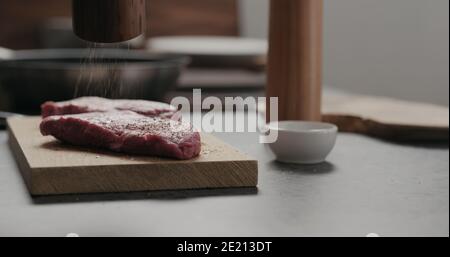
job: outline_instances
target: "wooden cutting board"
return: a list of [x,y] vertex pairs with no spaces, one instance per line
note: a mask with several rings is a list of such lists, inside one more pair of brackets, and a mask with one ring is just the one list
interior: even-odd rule
[[8,119],[9,140],[10,145],[31,195],[50,195],[96,193],[134,192],[162,190],[174,190],[249,187],[256,187],[258,179],[258,165],[256,161],[228,145],[209,135],[202,134],[203,149],[200,158],[188,161],[181,161],[157,158],[125,155],[106,151],[76,147],[60,143],[51,137],[43,137],[39,131],[40,117],[20,117]]
[[435,105],[401,100],[384,97],[377,97],[360,95],[343,93],[332,92],[324,95],[323,114],[323,120],[337,125],[341,132],[348,132],[364,134],[393,141],[449,141],[449,108]]

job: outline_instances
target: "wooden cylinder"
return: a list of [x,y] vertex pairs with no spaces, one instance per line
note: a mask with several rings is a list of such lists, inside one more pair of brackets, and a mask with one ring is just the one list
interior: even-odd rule
[[73,12],[73,25],[75,34],[82,39],[90,42],[107,43],[112,43],[126,41],[135,38],[143,33],[145,24],[145,0],[72,0]]
[[[321,121],[322,68],[323,0],[271,0],[270,29],[268,71],[268,83],[266,92],[268,97],[279,97],[279,120],[298,120]],[[268,115],[270,110],[268,105]]]

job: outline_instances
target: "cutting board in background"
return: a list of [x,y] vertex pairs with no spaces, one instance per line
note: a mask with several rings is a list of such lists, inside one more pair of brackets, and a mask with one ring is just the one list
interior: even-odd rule
[[347,132],[360,133],[389,140],[402,141],[448,141],[449,137],[449,108],[428,104],[413,102],[381,97],[375,97],[342,93],[329,92],[324,95],[323,116],[324,121],[337,124],[341,132]]
[[43,137],[39,131],[40,117],[8,118],[8,126],[10,138],[10,145],[31,195],[49,195],[97,193],[136,192],[162,190],[227,188],[246,187],[257,187],[258,167],[257,162],[230,146],[209,135],[202,134],[203,147],[201,157],[188,161],[181,161],[149,157],[131,156],[105,151],[75,147],[63,144],[50,137]]

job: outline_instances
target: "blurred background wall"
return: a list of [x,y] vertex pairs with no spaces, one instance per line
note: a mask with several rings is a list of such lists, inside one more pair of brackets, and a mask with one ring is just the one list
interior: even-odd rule
[[[343,89],[353,92],[389,96],[411,100],[430,102],[448,106],[449,102],[449,0],[325,0],[325,83],[335,88]],[[239,35],[263,38],[267,37],[268,11],[268,0],[148,0],[148,36],[192,34],[197,35]],[[42,47],[42,37],[39,32],[49,17],[70,16],[70,0],[0,0],[0,46],[17,49]]]
[[[389,96],[411,100],[430,102],[448,106],[449,102],[449,0],[325,0],[325,83],[330,86],[355,92]],[[240,0],[241,30],[245,36],[266,38],[267,34],[268,10],[268,0]]]
[[[176,35],[222,35],[233,36],[237,35],[239,30],[237,6],[237,0],[147,0],[147,36]],[[51,37],[49,35],[42,32],[50,26],[48,22],[56,17],[64,17],[69,18],[71,15],[71,0],[0,0],[0,46],[16,49],[36,48],[43,47],[43,37]],[[66,27],[64,22],[58,21],[57,25],[50,25],[53,29],[57,26]]]

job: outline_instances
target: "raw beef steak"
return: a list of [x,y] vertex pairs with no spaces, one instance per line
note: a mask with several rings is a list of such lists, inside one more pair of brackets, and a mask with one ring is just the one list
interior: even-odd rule
[[125,111],[132,111],[147,116],[152,117],[157,116],[167,118],[171,118],[173,114],[178,110],[175,107],[168,104],[157,102],[141,100],[114,100],[96,97],[84,97],[62,102],[46,102],[41,107],[43,118],[50,116],[56,115],[77,114],[95,112]]
[[194,130],[191,124],[158,117],[148,117],[129,111],[116,111],[114,112],[90,113],[47,117],[41,123],[40,127],[41,133],[45,136],[50,135],[62,141],[75,145],[109,149],[113,151],[134,154],[173,158],[182,160],[191,159],[199,155],[201,150],[201,141],[200,134]]

